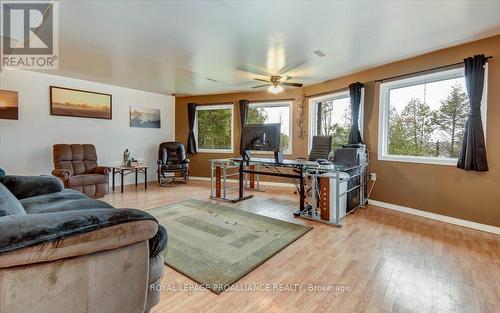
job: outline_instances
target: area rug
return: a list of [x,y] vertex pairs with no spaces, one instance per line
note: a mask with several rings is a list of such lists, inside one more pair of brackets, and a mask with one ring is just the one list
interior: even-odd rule
[[166,227],[168,234],[168,244],[164,255],[166,264],[181,273],[192,279],[218,295],[234,283],[312,229],[311,227],[287,222],[229,207],[198,200],[189,200],[184,202],[157,208],[147,211],[157,218],[160,223]]

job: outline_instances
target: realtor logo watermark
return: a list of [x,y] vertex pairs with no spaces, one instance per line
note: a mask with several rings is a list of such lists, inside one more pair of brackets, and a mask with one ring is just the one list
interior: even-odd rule
[[0,1],[1,31],[1,39],[0,68],[37,69],[58,69],[58,3],[54,1]]

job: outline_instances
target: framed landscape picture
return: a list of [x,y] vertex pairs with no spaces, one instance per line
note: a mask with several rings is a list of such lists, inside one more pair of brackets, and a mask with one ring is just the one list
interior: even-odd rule
[[146,108],[131,106],[130,109],[130,127],[147,128],[161,128],[161,113],[160,109]]
[[14,91],[4,90],[0,90],[0,119],[18,120],[18,92]]
[[60,87],[50,86],[50,95],[51,115],[92,118],[101,119],[112,119],[112,95],[108,94],[87,91]]

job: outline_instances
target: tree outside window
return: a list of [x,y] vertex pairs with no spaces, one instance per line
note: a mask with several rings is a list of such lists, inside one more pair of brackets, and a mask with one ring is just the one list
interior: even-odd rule
[[232,105],[222,105],[220,106],[209,106],[205,107],[201,106],[197,107],[196,131],[197,135],[197,142],[198,150],[202,151],[205,150],[215,150],[228,151],[232,150],[232,118],[233,112]]
[[[397,96],[390,95],[388,143],[388,155],[394,155],[450,158],[457,159],[459,153],[469,109],[468,97],[464,85],[464,78],[453,79],[396,89]],[[397,102],[404,97],[411,97],[407,101]]]

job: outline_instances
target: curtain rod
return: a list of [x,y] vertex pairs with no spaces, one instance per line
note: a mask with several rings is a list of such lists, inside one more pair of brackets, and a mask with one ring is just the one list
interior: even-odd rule
[[[194,103],[198,106],[206,106],[223,105],[231,105],[235,103],[228,101],[223,101],[221,102],[205,103]],[[191,103],[193,103],[192,101]]]
[[[427,72],[446,68],[454,66],[463,65],[464,63],[463,61],[451,64],[436,67],[424,70],[417,71],[409,73],[394,76],[376,80],[374,81],[375,83],[380,82],[386,81],[387,80],[391,80],[404,77]],[[490,56],[486,56],[486,60],[492,59],[494,57]]]
[[287,98],[285,99],[274,99],[258,100],[248,100],[250,103],[255,102],[276,102],[289,101],[293,101],[296,99],[294,98]]
[[346,91],[349,90],[349,87],[344,87],[346,88],[343,88],[322,92],[310,94],[305,95],[305,97],[316,97],[331,94],[333,94]]

